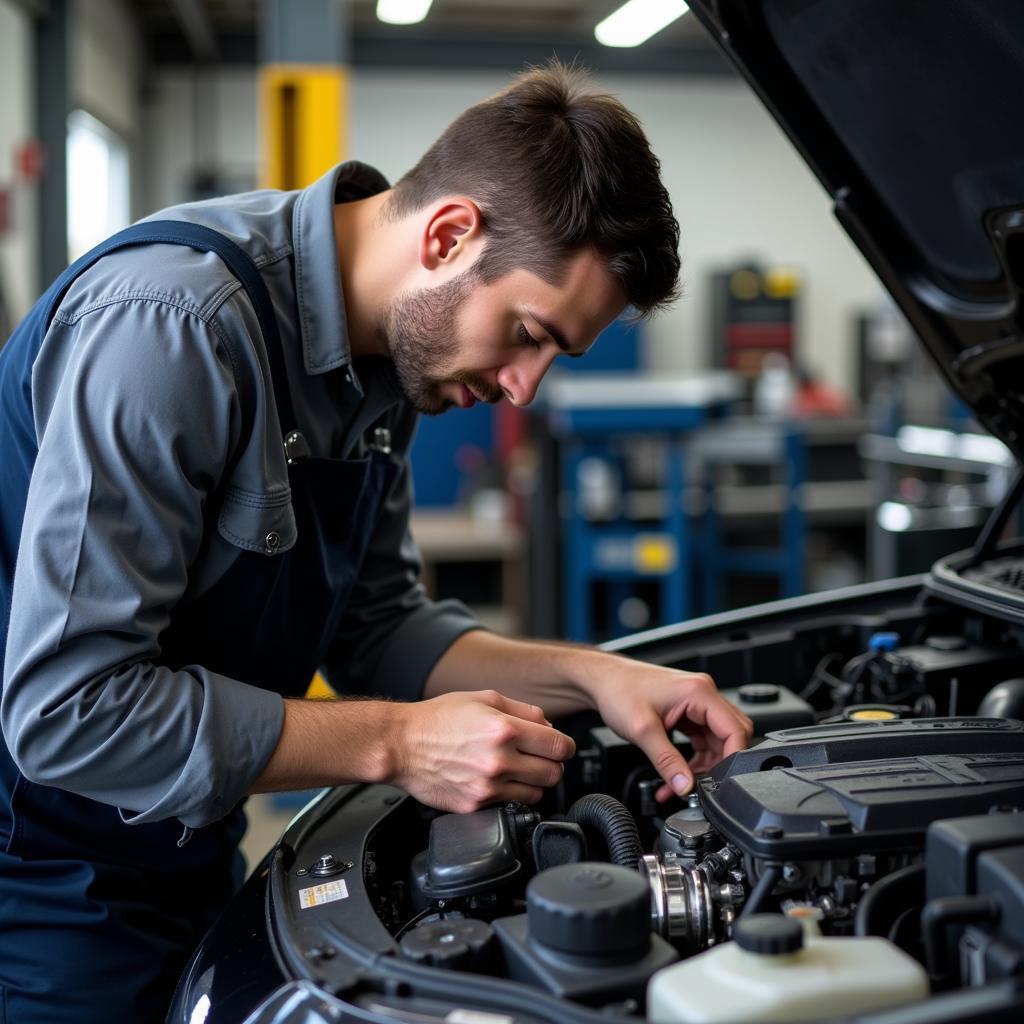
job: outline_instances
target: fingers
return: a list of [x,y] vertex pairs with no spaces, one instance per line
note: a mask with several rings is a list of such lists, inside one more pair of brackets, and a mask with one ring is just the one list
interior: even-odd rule
[[507,717],[503,725],[508,733],[502,739],[524,753],[560,762],[567,760],[575,754],[575,743],[570,737],[555,729],[545,717],[542,708],[509,698],[496,691],[478,691],[474,696]]
[[483,702],[508,715],[527,721],[550,726],[543,711],[540,707],[510,698],[494,690],[482,690],[473,695]]
[[458,790],[446,787],[435,792],[416,794],[424,803],[442,810],[460,814],[471,813],[492,806],[515,801],[525,804],[537,804],[544,795],[544,789],[515,781],[466,788]]
[[473,779],[460,789],[451,806],[463,812],[480,809],[491,804],[516,800],[525,803],[537,803],[545,790],[557,784],[562,777],[563,769],[561,763],[544,758],[516,753],[499,753],[483,758]]
[[515,801],[529,805],[539,803],[545,791],[541,788],[533,787],[517,783],[508,783],[503,789],[501,798],[502,802]]
[[670,713],[664,721],[665,727],[670,728],[678,724],[691,735],[696,750],[689,765],[668,738],[665,728],[650,726],[646,728],[646,736],[634,737],[666,783],[655,792],[655,799],[660,802],[668,799],[670,795],[685,796],[690,790],[697,775],[707,771],[724,758],[746,747],[753,733],[753,725],[750,719],[718,692],[711,677],[703,673],[693,673],[687,679],[689,692],[675,714]]
[[546,788],[554,787],[562,778],[564,771],[563,765],[559,762],[540,757],[521,754],[517,754],[509,758],[507,770],[502,775],[510,781]]
[[523,753],[561,763],[575,755],[575,743],[571,738],[550,726],[538,725],[528,722],[518,722],[515,748]]
[[[712,758],[708,766],[729,755],[746,748],[753,734],[753,722],[720,694],[709,677],[701,674],[696,678],[700,680],[689,697],[680,707],[680,714],[702,733],[704,753]],[[683,723],[683,730],[688,731]]]
[[657,791],[656,800],[665,800],[673,793],[681,797],[688,793],[693,783],[692,773],[686,761],[670,740],[661,724],[655,720],[649,728],[636,737],[636,741],[666,784]]
[[753,734],[752,723],[749,727],[745,726],[735,731],[725,738],[723,749],[723,758],[746,748]]

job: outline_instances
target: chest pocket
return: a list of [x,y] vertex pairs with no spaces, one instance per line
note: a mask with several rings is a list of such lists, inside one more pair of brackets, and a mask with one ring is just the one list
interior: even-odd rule
[[288,551],[296,544],[297,526],[290,487],[271,493],[258,493],[231,487],[227,492],[218,519],[218,531],[222,537],[237,547],[269,556],[274,556]]

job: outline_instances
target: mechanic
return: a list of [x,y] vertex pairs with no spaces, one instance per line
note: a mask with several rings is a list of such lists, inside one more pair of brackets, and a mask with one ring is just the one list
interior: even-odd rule
[[[357,782],[391,782],[433,807],[466,812],[497,801],[535,802],[558,778],[574,744],[548,720],[587,708],[643,748],[664,780],[659,799],[687,792],[696,773],[748,742],[751,722],[718,695],[709,677],[628,661],[592,649],[509,639],[486,632],[458,603],[427,600],[408,523],[411,493],[407,455],[418,414],[502,400],[525,406],[557,355],[580,356],[628,304],[644,315],[675,297],[679,231],[654,157],[636,119],[614,98],[593,92],[578,72],[554,64],[519,76],[506,91],[465,111],[394,188],[366,164],[344,163],[302,192],[265,191],[173,208],[137,225],[79,261],[47,292],[0,353],[0,567],[5,633],[0,772],[0,977],[6,1021],[156,1021],[162,1017],[189,952],[237,886],[246,794]],[[343,698],[333,702],[301,699],[317,667]],[[689,732],[698,753],[689,767],[665,735],[672,725]]]

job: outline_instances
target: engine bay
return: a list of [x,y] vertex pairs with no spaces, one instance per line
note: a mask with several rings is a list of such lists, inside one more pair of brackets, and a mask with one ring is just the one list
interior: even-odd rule
[[[952,1020],[1019,1021],[1024,1018],[1024,626],[1017,602],[993,599],[990,581],[977,582],[952,562],[944,575],[910,577],[730,612],[627,638],[606,647],[636,660],[706,672],[755,723],[754,741],[698,778],[687,800],[655,801],[661,781],[642,752],[588,713],[557,722],[578,744],[561,780],[535,807],[511,804],[464,814],[440,813],[387,785],[349,785],[323,791],[299,814],[205,939],[180,984],[171,1020],[271,1024],[405,1021],[426,1024],[573,1024],[722,1021],[855,1021],[871,1024],[937,1024]],[[686,736],[673,731],[672,739],[685,757],[694,753]]]
[[[451,1020],[452,1006],[517,1021],[650,1020],[872,1019],[873,1012],[900,1005],[910,1020],[933,1020],[941,998],[1007,999],[1003,987],[1021,997],[1024,962],[1024,691],[1019,626],[926,597],[893,604],[894,583],[880,598],[881,612],[862,591],[858,615],[838,605],[813,619],[782,606],[737,630],[728,617],[637,643],[633,655],[707,671],[755,723],[755,743],[702,776],[687,801],[654,802],[659,780],[640,751],[594,720],[574,723],[579,750],[560,783],[536,808],[513,804],[465,814],[437,814],[389,786],[347,787],[324,794],[285,837],[268,869],[276,955],[286,973],[371,1014],[365,1020]],[[672,736],[684,755],[691,752],[685,735]]]
[[[816,935],[847,939],[881,936],[922,965],[933,990],[1015,976],[1024,962],[1012,923],[1024,917],[1024,723],[997,718],[892,718],[781,730],[704,777],[685,805],[662,817],[659,808],[644,808],[643,778],[634,780],[640,814],[609,794],[582,795],[562,813],[542,814],[519,805],[432,818],[427,847],[412,857],[407,878],[382,876],[377,861],[375,909],[405,960],[431,968],[511,978],[557,997],[624,1014],[644,1013],[648,985],[659,970],[733,940],[739,922],[766,914],[813,922]],[[1001,878],[998,914],[992,885],[950,885],[950,879],[976,878],[981,864],[1008,852],[1013,865]],[[953,915],[963,934],[951,944],[944,933],[952,898],[960,900]],[[985,952],[963,961],[963,943],[972,943]],[[921,931],[922,913],[939,919],[931,933]],[[797,972],[786,983],[801,984]]]

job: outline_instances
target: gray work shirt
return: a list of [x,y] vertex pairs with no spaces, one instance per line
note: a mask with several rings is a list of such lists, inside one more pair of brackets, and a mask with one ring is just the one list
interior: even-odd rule
[[[122,808],[124,820],[144,822],[176,817],[191,827],[226,815],[262,772],[278,741],[284,716],[281,696],[195,664],[174,670],[159,664],[159,638],[177,604],[208,592],[244,549],[263,550],[269,533],[278,533],[282,552],[295,543],[294,520],[279,500],[289,484],[265,349],[254,311],[239,283],[216,256],[178,246],[151,245],[108,254],[75,282],[60,305],[33,367],[32,394],[38,454],[29,490],[16,570],[4,672],[2,724],[9,747],[26,777]],[[392,456],[398,468],[324,673],[341,693],[416,699],[434,663],[460,634],[479,626],[459,603],[431,603],[418,581],[419,558],[408,527],[412,490],[407,455],[417,421],[386,359],[351,360],[333,222],[334,202],[376,194],[388,186],[378,171],[354,162],[342,164],[302,192],[265,191],[179,206],[153,216],[202,223],[230,237],[253,258],[270,292],[280,328],[292,401],[314,457],[348,458],[366,454],[365,433],[385,414],[392,429]],[[212,529],[205,499],[226,490]]]

